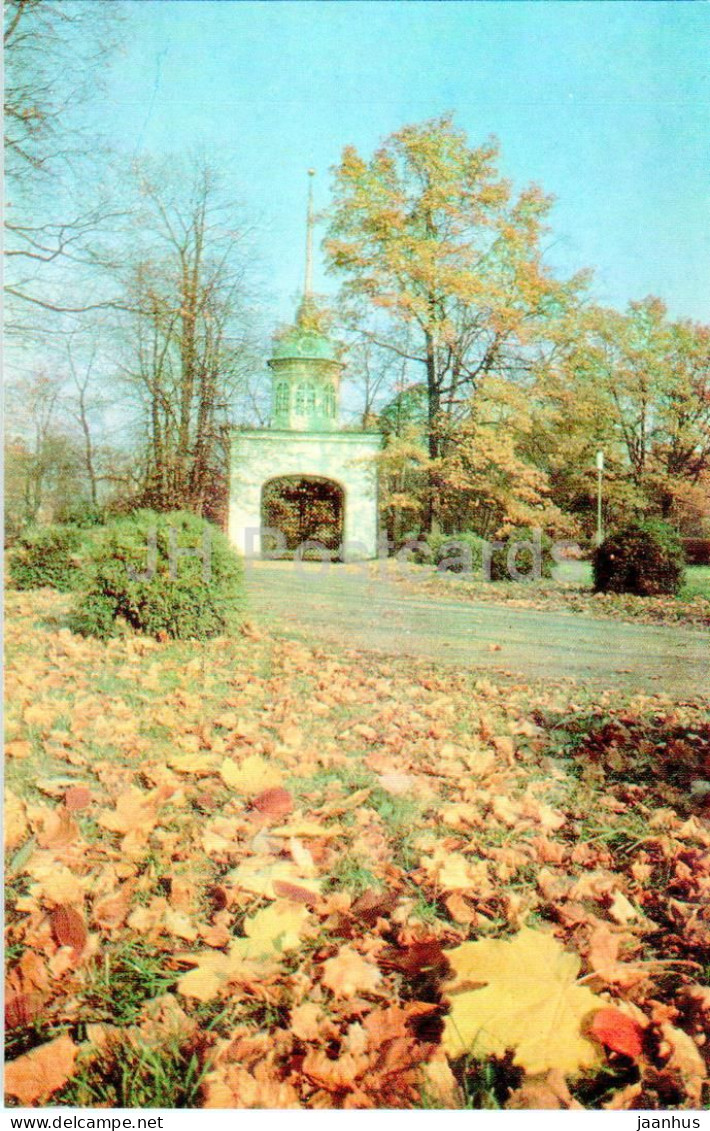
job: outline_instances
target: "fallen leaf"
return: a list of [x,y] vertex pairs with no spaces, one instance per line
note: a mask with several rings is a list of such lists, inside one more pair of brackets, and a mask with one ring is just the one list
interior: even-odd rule
[[306,1002],[292,1009],[290,1017],[290,1028],[299,1040],[308,1041],[322,1041],[327,1023],[327,1019],[320,1006],[312,1002]]
[[355,900],[351,909],[353,916],[362,920],[369,926],[373,927],[379,918],[388,916],[394,909],[399,899],[398,893],[393,892],[369,890],[365,892]]
[[264,791],[253,799],[252,806],[264,815],[270,817],[284,817],[293,810],[293,798],[288,791],[280,787],[275,787]]
[[610,915],[617,923],[624,924],[639,918],[639,912],[622,893],[617,890],[614,894],[608,909]]
[[230,758],[224,759],[219,770],[220,775],[225,784],[230,788],[247,796],[256,796],[268,789],[280,787],[282,778],[281,773],[276,766],[268,762],[258,754],[250,754],[238,764]]
[[643,1030],[638,1023],[614,1007],[607,1007],[599,1010],[595,1013],[588,1030],[590,1035],[606,1047],[613,1051],[636,1059],[641,1055],[642,1049]]
[[79,835],[79,828],[69,812],[62,805],[55,810],[44,813],[41,830],[37,836],[37,841],[41,848],[55,849],[64,847],[73,842]]
[[84,786],[77,785],[69,788],[64,795],[64,805],[68,811],[77,811],[86,808],[91,804],[92,798],[90,790]]
[[118,797],[114,809],[103,810],[98,817],[98,824],[102,827],[117,833],[128,833],[135,830],[149,831],[154,827],[157,813],[157,809],[155,797],[135,787],[131,787]]
[[670,1048],[671,1054],[664,1068],[665,1072],[672,1072],[683,1082],[688,1096],[689,1106],[700,1108],[702,1103],[704,1084],[707,1077],[707,1068],[697,1045],[687,1033],[669,1023],[663,1023],[660,1027],[661,1035]]
[[204,775],[216,772],[219,768],[219,761],[213,754],[197,752],[193,753],[175,754],[168,756],[167,765],[178,772],[188,774]]
[[10,850],[14,848],[24,840],[28,832],[27,816],[25,803],[10,790],[6,788],[3,816],[5,847]]
[[244,932],[248,941],[244,948],[245,957],[276,951],[286,951],[295,949],[300,945],[302,932],[312,918],[303,904],[297,904],[283,900],[277,900],[269,906],[259,911],[253,916],[244,920]]
[[315,895],[320,891],[321,883],[319,879],[303,877],[294,863],[287,860],[278,860],[272,863],[263,863],[257,860],[246,860],[224,878],[224,882],[251,893],[273,899],[280,895],[290,898],[290,892],[285,888],[276,889],[278,884],[291,885],[292,888]]
[[55,1092],[62,1087],[73,1074],[78,1047],[69,1036],[64,1035],[35,1048],[7,1064],[5,1072],[5,1092],[19,1101],[22,1106],[30,1106],[47,1099]]
[[340,827],[326,827],[315,821],[308,821],[304,820],[271,829],[269,835],[281,837],[298,837],[330,839],[343,835]]
[[32,744],[27,740],[19,740],[19,739],[5,743],[5,754],[6,758],[12,758],[23,759],[29,757],[32,752]]
[[337,997],[353,997],[362,992],[370,992],[376,989],[382,979],[380,971],[349,946],[343,946],[334,957],[324,962],[322,982]]
[[582,1105],[573,1098],[560,1071],[553,1068],[545,1076],[530,1077],[511,1093],[505,1105],[506,1109],[531,1110],[548,1110],[571,1109],[582,1110]]
[[51,913],[50,920],[53,936],[59,946],[69,946],[73,948],[75,957],[78,957],[85,948],[88,937],[87,931],[83,917],[73,906],[60,905]]
[[587,988],[576,983],[581,963],[578,956],[566,951],[553,936],[525,928],[510,940],[484,940],[466,943],[446,954],[456,976],[449,991],[451,1010],[445,1021],[443,1045],[450,1057],[457,1057],[469,1051],[477,1056],[504,1055],[509,1048],[514,1050],[514,1061],[532,1075],[558,1068],[566,1074],[597,1063],[599,1057],[595,1047],[581,1032],[581,1022],[591,1011],[599,1008],[601,1001]]
[[4,1008],[6,1025],[8,1029],[17,1028],[26,1028],[30,1026],[33,1020],[40,1012],[43,1000],[41,995],[37,993],[30,993],[20,992],[18,993],[10,993],[6,996]]

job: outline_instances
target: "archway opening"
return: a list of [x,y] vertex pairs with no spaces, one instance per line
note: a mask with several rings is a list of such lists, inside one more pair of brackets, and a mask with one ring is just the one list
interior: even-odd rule
[[313,476],[282,476],[269,481],[262,487],[262,503],[261,510],[262,526],[281,532],[285,543],[283,551],[290,555],[307,541],[315,541],[332,553],[338,550],[343,540],[344,506],[344,490],[334,481],[326,478]]

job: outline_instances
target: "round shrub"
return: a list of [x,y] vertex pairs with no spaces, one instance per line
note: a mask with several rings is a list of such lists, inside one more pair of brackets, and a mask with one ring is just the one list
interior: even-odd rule
[[608,536],[596,550],[593,557],[594,588],[596,592],[628,593],[644,596],[676,595],[684,582],[684,556],[681,540],[673,528],[661,522],[633,522]]
[[53,525],[28,527],[18,535],[9,557],[10,576],[15,588],[22,590],[49,587],[64,592],[71,591],[77,587],[82,574],[79,556],[81,536],[77,528]]
[[484,540],[472,532],[461,532],[449,534],[435,532],[427,535],[423,538],[417,538],[415,534],[403,542],[400,552],[411,546],[406,555],[409,561],[418,564],[432,564],[441,572],[466,573],[480,574],[483,560]]
[[185,512],[162,514],[143,510],[118,520],[106,527],[90,554],[87,571],[87,586],[78,597],[71,621],[74,631],[103,638],[116,635],[122,621],[136,630],[158,638],[205,638],[232,633],[241,624],[244,601],[242,561],[220,530],[205,520]]
[[494,539],[488,544],[484,558],[484,570],[492,581],[528,581],[551,577],[556,563],[552,555],[553,542],[549,536],[539,529],[519,528],[513,530],[504,538]]

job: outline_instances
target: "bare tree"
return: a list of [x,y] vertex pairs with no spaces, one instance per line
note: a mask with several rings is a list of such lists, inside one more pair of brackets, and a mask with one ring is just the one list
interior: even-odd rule
[[[95,281],[91,299],[84,295],[85,281],[77,268],[94,265],[96,258],[96,234],[116,210],[105,198],[82,202],[82,186],[99,180],[90,174],[103,154],[91,121],[90,107],[116,39],[122,8],[115,0],[99,0],[90,4],[69,0],[5,0],[4,48],[6,79],[4,95],[5,135],[5,168],[8,192],[5,220],[6,291],[9,313],[5,330],[14,335],[37,334],[37,309],[58,314],[77,314],[113,303],[97,294]],[[70,278],[71,301],[64,297],[66,277]],[[61,325],[53,325],[52,332],[60,332]]]
[[238,223],[239,207],[223,198],[214,169],[200,159],[173,182],[161,172],[142,170],[139,174],[141,205],[133,219],[138,250],[123,279],[125,304],[129,309],[130,353],[123,366],[124,377],[139,401],[147,450],[146,499],[159,508],[185,507],[206,514],[224,476],[221,431],[230,418],[233,399],[247,391],[244,372],[254,365],[250,342],[248,298],[248,229]]

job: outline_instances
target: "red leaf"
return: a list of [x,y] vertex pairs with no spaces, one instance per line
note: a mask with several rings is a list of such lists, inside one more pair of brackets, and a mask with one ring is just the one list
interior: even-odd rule
[[82,915],[70,906],[63,905],[56,908],[52,913],[50,919],[54,938],[59,946],[70,946],[74,949],[75,955],[79,955],[83,950],[87,941],[87,931]]
[[5,1021],[8,1028],[28,1027],[36,1015],[40,1012],[42,1001],[40,995],[35,993],[30,994],[21,992],[7,996],[5,1003]]
[[639,1057],[642,1051],[643,1030],[637,1022],[614,1007],[607,1007],[596,1012],[590,1027],[590,1034],[598,1041],[611,1050],[635,1059]]
[[65,806],[68,811],[74,811],[83,809],[90,805],[92,798],[91,793],[87,787],[78,785],[70,787],[65,794],[64,801]]
[[273,889],[276,896],[311,906],[315,905],[318,901],[318,896],[311,891],[289,881],[277,880],[273,880]]
[[293,799],[288,791],[279,787],[266,790],[253,799],[252,803],[253,807],[263,814],[270,817],[282,817],[293,811]]

